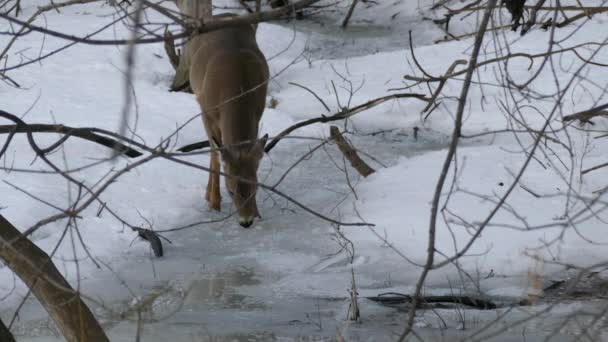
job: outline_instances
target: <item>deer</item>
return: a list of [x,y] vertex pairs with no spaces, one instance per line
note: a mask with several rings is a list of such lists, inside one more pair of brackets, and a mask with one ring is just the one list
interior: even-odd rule
[[[211,148],[208,180],[205,197],[211,210],[221,211],[220,174],[222,165],[224,170],[225,186],[239,215],[239,224],[245,228],[250,227],[256,218],[260,218],[256,201],[257,185],[257,172],[264,153],[264,148],[268,139],[268,134],[258,140],[259,124],[265,108],[269,70],[266,58],[259,48],[256,39],[256,25],[242,25],[203,33],[192,37],[188,42],[185,50],[189,55],[189,80],[192,91],[201,107],[203,122]],[[235,16],[232,14],[222,14],[221,16]]]

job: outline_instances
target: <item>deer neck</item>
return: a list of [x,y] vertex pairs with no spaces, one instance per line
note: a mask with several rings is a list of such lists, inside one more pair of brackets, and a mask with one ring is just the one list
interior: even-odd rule
[[221,122],[222,142],[225,146],[254,143],[258,136],[258,122],[254,118],[248,117],[246,113],[234,113],[230,112],[228,113],[224,113],[221,117]]

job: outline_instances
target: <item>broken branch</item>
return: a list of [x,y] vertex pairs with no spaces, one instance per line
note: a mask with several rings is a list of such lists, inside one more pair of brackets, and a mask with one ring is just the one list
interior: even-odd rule
[[355,169],[365,178],[376,171],[372,168],[360,158],[356,151],[343,136],[340,132],[339,128],[335,126],[330,126],[330,133],[331,139],[335,141],[339,149],[347,160],[351,163],[351,166]]

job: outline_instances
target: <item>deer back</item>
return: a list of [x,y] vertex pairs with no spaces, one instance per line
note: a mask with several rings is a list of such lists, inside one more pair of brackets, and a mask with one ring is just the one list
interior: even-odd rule
[[227,28],[202,34],[193,38],[190,43],[190,83],[193,90],[204,111],[203,118],[210,125],[221,131],[221,137],[217,136],[226,144],[236,143],[257,138],[258,124],[264,110],[269,72],[266,60],[257,44],[255,36],[255,28],[251,25],[244,25],[236,27]]

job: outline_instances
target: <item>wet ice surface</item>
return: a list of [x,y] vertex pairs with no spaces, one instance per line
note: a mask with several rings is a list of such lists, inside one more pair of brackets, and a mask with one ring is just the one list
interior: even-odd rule
[[[174,243],[165,245],[166,253],[163,258],[155,259],[143,257],[128,261],[113,273],[102,271],[91,284],[84,282],[83,287],[113,309],[112,313],[100,308],[96,310],[113,341],[133,341],[136,334],[137,305],[130,294],[115,279],[120,278],[145,305],[140,306],[142,317],[147,320],[142,333],[145,341],[260,341],[335,340],[339,334],[352,341],[393,341],[401,331],[407,312],[407,305],[383,306],[364,299],[360,300],[362,319],[359,323],[347,322],[350,263],[344,254],[333,255],[339,247],[332,239],[332,232],[322,220],[316,219],[280,199],[275,201],[261,193],[263,220],[247,231],[231,220],[216,224],[206,225],[166,235]],[[349,191],[343,175],[322,151],[291,172],[284,185],[295,198],[307,198],[313,208],[327,214],[332,208],[314,203],[336,203]],[[490,322],[507,309],[485,311],[436,309],[420,311],[417,321],[417,333],[425,339],[449,341],[464,336]],[[439,136],[414,141],[411,135],[403,133],[351,138],[356,145],[388,165],[394,163],[396,155],[414,155],[445,146],[445,137]],[[358,257],[355,261],[361,295],[372,295],[403,289],[410,293],[413,285],[401,279],[415,280],[416,273],[406,276],[396,274],[389,281],[384,270],[373,271],[365,268],[368,259]],[[275,159],[264,161],[261,174],[271,173],[266,181],[271,184],[311,146],[306,143],[288,143],[274,150]],[[41,316],[38,305],[30,302],[23,313],[29,320],[17,324],[15,331],[22,341],[51,341],[60,340],[47,337],[51,324]],[[529,341],[538,340],[557,329],[561,317],[571,312],[565,303],[551,314],[532,321],[524,332]],[[515,321],[544,308],[540,306],[514,308],[508,321]],[[521,341],[522,329],[502,333],[493,341]],[[572,341],[568,334],[556,334],[553,341]],[[332,146],[327,150],[334,159],[340,157]],[[449,293],[452,289],[436,287],[432,291]],[[298,187],[287,185],[293,178],[298,180]],[[391,149],[386,149],[381,143],[392,143]],[[358,177],[351,175],[355,184]]]

